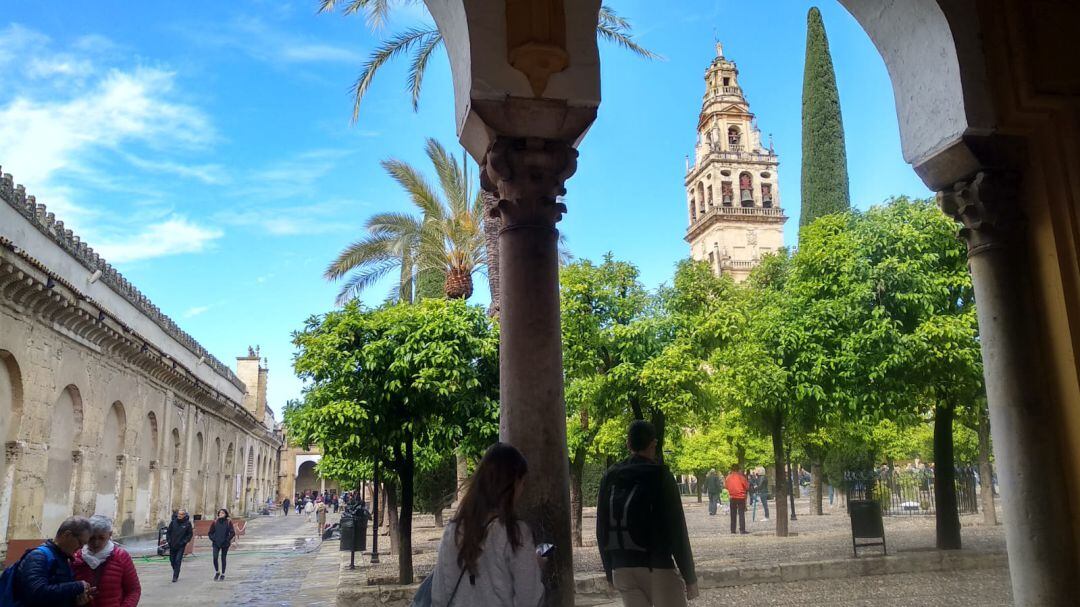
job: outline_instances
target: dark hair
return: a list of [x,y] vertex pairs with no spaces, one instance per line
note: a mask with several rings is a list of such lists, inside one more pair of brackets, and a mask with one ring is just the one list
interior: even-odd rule
[[[229,518],[230,516],[229,511],[225,508],[221,508],[216,512],[225,512],[225,518]],[[215,517],[216,515],[218,513],[215,513]]]
[[60,525],[56,533],[56,537],[69,533],[77,538],[83,534],[91,534],[91,524],[88,518],[81,516],[71,516],[63,521]]
[[527,463],[523,455],[513,446],[502,443],[495,443],[489,447],[468,484],[452,522],[456,523],[455,542],[458,548],[458,565],[463,569],[468,569],[471,575],[477,574],[477,561],[482,552],[482,545],[486,535],[489,522],[496,518],[504,525],[511,547],[516,550],[522,545],[521,535],[514,512],[514,503],[516,483],[527,474]]
[[629,425],[628,432],[628,444],[630,449],[635,452],[641,451],[647,449],[652,442],[656,439],[656,429],[650,422],[642,420],[635,420]]

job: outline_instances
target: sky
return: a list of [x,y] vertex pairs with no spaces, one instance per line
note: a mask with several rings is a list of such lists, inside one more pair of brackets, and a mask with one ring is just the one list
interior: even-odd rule
[[[378,211],[412,211],[408,198],[382,170],[379,161],[395,157],[431,172],[422,148],[433,136],[458,154],[449,68],[443,52],[430,63],[418,112],[412,112],[405,86],[406,60],[394,61],[377,76],[354,125],[349,88],[379,40],[399,30],[429,22],[422,4],[407,4],[375,32],[360,16],[316,14],[317,0],[191,0],[183,3],[106,0],[72,3],[6,0],[0,32],[0,165],[218,358],[229,364],[257,344],[270,364],[269,403],[278,414],[287,400],[301,396],[302,385],[292,372],[292,334],[312,315],[332,310],[338,287],[321,278],[325,267],[341,248],[361,237],[364,220]],[[578,172],[567,182],[567,213],[559,226],[574,257],[594,260],[609,252],[640,267],[642,281],[651,288],[670,280],[676,263],[690,254],[686,242],[685,156],[692,153],[707,68],[719,40],[740,71],[740,82],[764,137],[772,136],[780,162],[780,198],[789,218],[784,241],[793,244],[798,226],[802,79],[807,9],[814,4],[822,9],[837,75],[846,137],[852,203],[862,209],[896,195],[931,195],[902,157],[892,89],[882,58],[854,19],[835,1],[769,0],[611,0],[608,4],[633,23],[637,41],[663,57],[651,62],[602,42],[602,101],[598,119],[581,145]],[[363,299],[376,306],[388,292],[389,284],[375,286]],[[474,303],[487,303],[486,279],[478,274]]]

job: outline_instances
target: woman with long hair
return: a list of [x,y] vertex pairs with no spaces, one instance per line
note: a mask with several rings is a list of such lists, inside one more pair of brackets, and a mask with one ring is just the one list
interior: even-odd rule
[[[211,523],[208,533],[208,537],[212,544],[213,563],[215,571],[214,581],[224,581],[227,564],[227,555],[235,537],[235,530],[227,509],[222,508],[217,511],[215,520]],[[219,554],[220,556],[220,569],[219,566]]]
[[544,591],[541,576],[540,560],[536,552],[531,532],[525,523],[517,519],[514,509],[523,489],[527,468],[526,460],[516,448],[500,442],[489,447],[470,481],[456,513],[444,531],[432,582],[432,607],[471,606],[498,607],[534,607],[540,604]]

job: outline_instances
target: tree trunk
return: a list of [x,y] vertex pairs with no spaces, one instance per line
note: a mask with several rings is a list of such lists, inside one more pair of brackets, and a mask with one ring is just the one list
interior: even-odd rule
[[696,492],[697,502],[700,503],[702,502],[702,494],[703,488],[705,481],[705,473],[699,472],[695,474],[696,482]]
[[571,527],[573,547],[583,547],[582,523],[583,513],[583,481],[584,465],[586,457],[584,448],[578,448],[570,464],[571,515],[572,513]]
[[811,513],[819,516],[823,514],[823,475],[821,459],[815,457],[811,461]]
[[936,545],[939,550],[961,549],[961,530],[957,504],[953,436],[953,426],[954,410],[951,403],[940,402],[935,408],[934,434],[933,438],[935,467],[934,482],[936,517]]
[[994,502],[993,483],[993,468],[990,459],[991,452],[989,415],[987,410],[983,409],[980,413],[978,428],[978,458],[980,481],[980,495],[983,514],[984,524],[993,526],[997,524],[996,510]]
[[481,193],[484,208],[483,213],[483,229],[484,233],[487,259],[487,272],[491,301],[488,312],[491,317],[499,317],[501,299],[500,294],[499,241],[499,233],[502,228],[502,218],[494,211],[499,199],[491,192],[483,191]]
[[387,517],[389,528],[390,550],[391,555],[400,555],[400,539],[399,528],[400,522],[398,510],[398,503],[397,489],[392,481],[386,481],[383,486],[386,497],[384,501],[387,506]]
[[795,504],[795,498],[798,494],[799,485],[796,475],[795,468],[792,464],[791,455],[791,447],[789,443],[787,447],[787,466],[788,470],[787,477],[787,485],[788,495],[790,502],[790,520],[797,520]]
[[454,505],[455,509],[463,496],[465,485],[468,479],[468,460],[462,449],[456,450],[456,473]]
[[779,420],[774,422],[771,431],[772,442],[775,466],[775,481],[774,485],[776,533],[778,537],[788,537],[788,513],[787,490],[788,482],[785,478],[785,462],[782,432],[782,424]]
[[652,422],[655,428],[657,437],[656,453],[657,463],[664,464],[665,425],[666,419],[663,411],[657,410],[653,416]]
[[407,432],[404,458],[402,462],[400,479],[402,488],[401,505],[401,515],[398,521],[399,567],[399,584],[405,585],[413,583],[412,536],[413,502],[415,462],[412,436]]

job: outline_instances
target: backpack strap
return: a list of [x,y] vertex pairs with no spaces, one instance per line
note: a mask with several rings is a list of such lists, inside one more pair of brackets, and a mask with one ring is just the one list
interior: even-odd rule
[[459,588],[463,577],[465,572],[463,568],[456,583],[449,600],[447,604],[447,607],[451,606]]

